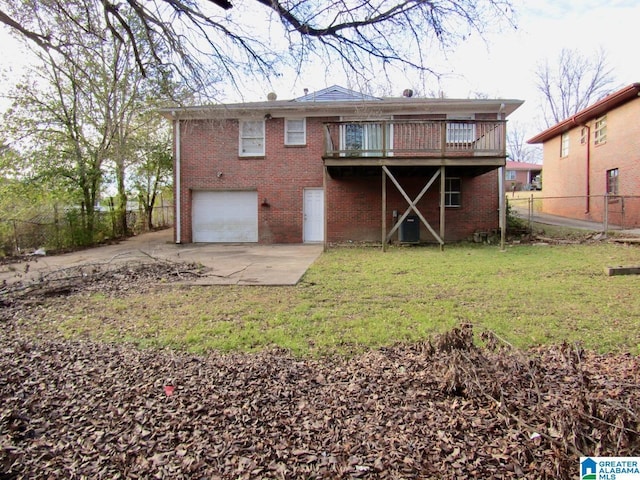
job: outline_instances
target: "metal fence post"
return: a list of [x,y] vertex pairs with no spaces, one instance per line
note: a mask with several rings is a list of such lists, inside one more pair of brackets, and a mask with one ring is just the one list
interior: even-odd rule
[[603,228],[605,235],[608,235],[608,226],[609,204],[609,195],[608,193],[604,195],[603,199],[604,203],[603,210]]
[[16,220],[13,220],[12,223],[13,223],[14,239],[14,245],[15,253],[18,254],[19,252],[19,246],[17,229]]

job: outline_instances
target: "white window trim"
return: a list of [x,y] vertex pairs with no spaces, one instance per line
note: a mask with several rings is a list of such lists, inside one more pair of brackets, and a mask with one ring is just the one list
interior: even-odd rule
[[[475,121],[475,114],[467,115],[449,115],[448,113],[446,120],[447,120],[446,127],[446,143],[451,144],[471,144],[475,142],[476,138],[476,123],[463,124],[463,123],[459,125],[469,125],[471,128],[457,129],[451,127],[457,123],[449,123],[450,119],[452,121],[460,120],[469,121]],[[470,132],[471,139],[461,139],[456,136],[462,132]]]
[[[288,146],[297,146],[306,145],[306,117],[298,118],[292,117],[290,118],[285,118],[284,133],[284,144]],[[288,126],[290,121],[299,121],[302,120],[302,131],[303,139],[301,143],[291,142],[289,139],[289,130]],[[299,131],[294,133],[300,133]]]
[[594,124],[594,145],[599,145],[603,144],[607,142],[607,119],[606,114],[602,116],[595,119]]
[[[265,122],[264,120],[246,119],[240,119],[238,123],[238,131],[239,135],[238,150],[240,157],[259,157],[265,155],[266,143],[266,135]],[[249,138],[262,138],[262,152],[243,152],[243,124],[248,122],[261,123],[262,127],[262,137],[246,137]]]
[[[388,128],[386,152],[387,156],[393,156],[394,134],[393,115],[383,115],[374,117],[344,116],[339,117],[341,122],[373,122],[374,124],[377,122],[387,122]],[[343,125],[340,128],[340,149],[344,151],[346,142],[346,130]],[[364,150],[366,150],[370,147],[366,143],[366,135],[364,139],[365,141]],[[364,156],[374,156],[374,153],[365,153]],[[363,123],[363,128],[366,132],[366,128],[367,123]]]
[[561,134],[560,145],[561,143],[560,153],[560,157],[563,158],[568,156],[569,155],[570,147],[570,139],[569,132],[566,132]]

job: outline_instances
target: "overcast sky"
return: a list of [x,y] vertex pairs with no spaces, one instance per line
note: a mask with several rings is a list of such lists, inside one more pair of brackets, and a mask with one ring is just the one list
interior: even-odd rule
[[[443,92],[448,98],[469,98],[481,94],[493,97],[525,100],[525,104],[511,116],[511,120],[524,124],[533,137],[544,125],[539,115],[541,100],[535,89],[534,75],[537,65],[548,60],[553,66],[562,48],[576,49],[586,56],[597,53],[600,48],[604,50],[608,64],[613,71],[616,89],[635,82],[640,82],[640,60],[636,50],[640,32],[640,2],[636,0],[538,0],[532,1],[514,0],[517,17],[517,31],[505,27],[501,33],[488,35],[483,41],[476,35],[445,56],[441,56],[434,62],[435,68],[444,75],[439,82],[434,78],[427,83],[426,91]],[[335,83],[344,85],[348,80],[336,74],[329,76],[312,71],[303,73],[294,81],[284,78],[273,84],[279,99],[291,98],[302,95],[305,87],[313,91]],[[398,76],[396,85],[381,87],[399,96],[405,88],[412,87],[419,92],[425,87],[412,84],[412,80]],[[259,87],[248,90],[245,100],[264,100],[267,94]]]
[[[616,88],[640,81],[640,64],[636,47],[639,38],[640,4],[637,0],[538,0],[532,1],[514,0],[517,17],[517,31],[506,27],[498,34],[491,34],[483,40],[474,36],[445,56],[439,55],[433,59],[433,68],[444,74],[439,82],[433,78],[424,86],[411,79],[400,76],[393,80],[394,85],[379,85],[380,90],[398,95],[406,88],[412,87],[419,93],[442,91],[448,98],[467,98],[482,94],[491,97],[523,99],[526,104],[513,114],[511,119],[526,124],[532,135],[536,134],[543,125],[538,117],[540,98],[534,88],[534,73],[537,65],[548,59],[552,64],[563,47],[576,49],[588,56],[602,47],[616,80]],[[349,86],[347,77],[334,72],[329,76],[324,73],[325,69],[306,65],[298,78],[287,74],[270,85],[245,85],[243,101],[264,100],[269,91],[274,90],[281,100],[303,95],[303,89],[318,90],[333,84]],[[3,62],[7,64],[14,50],[13,46],[0,38]],[[230,91],[227,101],[239,101],[238,94]]]

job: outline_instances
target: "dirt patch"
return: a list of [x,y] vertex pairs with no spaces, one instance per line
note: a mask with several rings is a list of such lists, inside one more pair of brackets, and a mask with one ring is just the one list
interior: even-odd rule
[[[471,327],[456,329],[429,342],[381,349],[351,358],[297,359],[280,350],[251,354],[214,354],[199,356],[170,351],[139,350],[127,345],[34,338],[23,333],[21,323],[37,321],[37,309],[30,309],[28,300],[61,299],[41,294],[47,290],[33,290],[28,296],[17,291],[3,311],[0,346],[0,469],[4,478],[200,478],[217,479],[284,478],[540,478],[567,479],[577,477],[580,455],[640,456],[640,360],[632,355],[597,355],[569,345],[518,352],[489,334],[482,335],[485,347],[477,348]],[[149,284],[142,271],[114,271],[78,285],[122,295]],[[171,280],[175,265],[155,266],[155,276]]]

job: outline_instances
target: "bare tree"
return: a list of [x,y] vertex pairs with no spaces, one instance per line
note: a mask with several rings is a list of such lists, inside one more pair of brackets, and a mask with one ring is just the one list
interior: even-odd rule
[[511,161],[531,163],[540,163],[542,154],[541,149],[537,146],[530,145],[526,142],[529,137],[529,135],[523,124],[516,121],[510,121],[507,130],[507,153],[508,157]]
[[542,94],[544,119],[548,127],[561,121],[573,115],[609,93],[614,82],[613,71],[608,67],[604,50],[600,49],[594,56],[586,56],[575,50],[562,48],[555,65],[551,66],[548,61],[539,65],[535,73],[537,90]]
[[[45,49],[71,57],[73,50],[56,28],[63,22],[100,39],[111,37],[132,46],[139,70],[146,72],[151,63],[171,65],[176,73],[187,77],[194,90],[199,91],[223,80],[236,82],[240,73],[254,73],[266,78],[278,73],[277,67],[284,63],[300,70],[305,60],[314,54],[328,60],[335,59],[353,73],[381,75],[390,64],[429,71],[428,53],[435,48],[448,48],[469,35],[483,32],[494,25],[512,24],[513,12],[509,0],[367,0],[363,1],[347,0],[238,0],[231,3],[225,0],[47,0],[0,0],[0,22]],[[140,54],[142,44],[154,46],[149,59]],[[143,24],[143,29],[132,28],[132,19]]]

